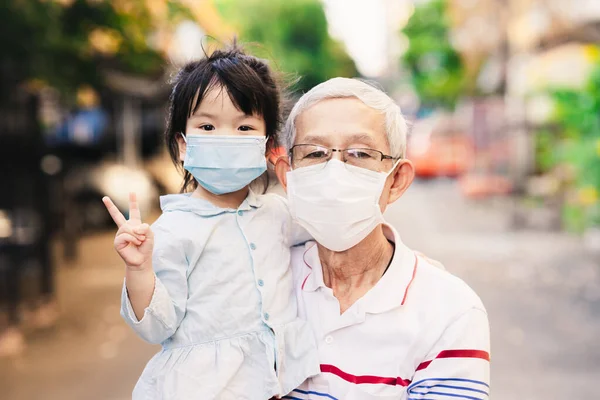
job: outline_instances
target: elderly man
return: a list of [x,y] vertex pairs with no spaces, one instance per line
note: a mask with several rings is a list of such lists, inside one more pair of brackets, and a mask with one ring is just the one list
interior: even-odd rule
[[335,78],[315,87],[300,99],[291,112],[283,136],[283,143],[289,152],[289,159],[279,159],[276,168],[278,178],[287,192],[291,212],[295,220],[317,240],[295,249],[292,258],[300,313],[313,327],[319,347],[321,372],[286,397],[292,399],[352,400],[359,399],[487,399],[489,395],[489,329],[486,311],[479,298],[464,282],[445,271],[442,266],[416,253],[404,245],[393,227],[385,223],[382,213],[406,191],[414,177],[413,164],[404,158],[407,126],[399,108],[385,93],[359,80]]

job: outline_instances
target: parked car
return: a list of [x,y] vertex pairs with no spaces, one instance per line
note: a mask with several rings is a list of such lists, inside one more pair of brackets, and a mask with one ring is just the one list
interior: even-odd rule
[[417,176],[423,178],[446,177],[457,177],[467,172],[471,164],[473,156],[473,148],[472,141],[465,132],[455,123],[451,117],[444,115],[436,115],[416,122],[408,138],[407,149],[407,158],[414,162]]

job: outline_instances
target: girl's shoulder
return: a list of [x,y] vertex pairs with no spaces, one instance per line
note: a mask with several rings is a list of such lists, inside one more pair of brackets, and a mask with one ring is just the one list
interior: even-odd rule
[[274,193],[267,193],[265,194],[257,195],[257,200],[261,203],[261,207],[262,211],[270,214],[277,217],[288,218],[289,216],[289,212],[288,203],[286,198],[278,194]]
[[214,206],[208,202],[200,199],[191,198],[189,194],[171,194],[160,197],[160,204],[162,213],[152,226],[153,230],[164,233],[168,233],[176,237],[186,236],[186,227],[192,228],[202,226],[202,224],[198,224],[196,217],[202,217],[204,214],[211,215],[215,214]]

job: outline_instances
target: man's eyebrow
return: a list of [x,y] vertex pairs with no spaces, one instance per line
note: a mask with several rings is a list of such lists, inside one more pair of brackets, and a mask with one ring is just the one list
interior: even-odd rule
[[356,133],[349,136],[348,137],[348,141],[353,142],[365,142],[369,144],[369,145],[373,145],[374,141],[372,136],[366,133]]
[[308,135],[303,139],[303,143],[308,144],[318,144],[325,145],[327,141],[327,136],[325,135]]
[[[370,146],[374,145],[374,141],[372,136],[366,133],[361,132],[357,133],[351,134],[345,137],[345,142],[353,143],[360,142],[364,142]],[[316,134],[310,135],[305,136],[303,140],[303,144],[311,144],[328,145],[329,134]]]

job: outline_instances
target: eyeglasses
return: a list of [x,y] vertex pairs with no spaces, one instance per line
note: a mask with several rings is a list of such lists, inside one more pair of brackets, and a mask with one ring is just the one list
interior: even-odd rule
[[396,160],[401,159],[387,155],[377,150],[364,148],[333,149],[318,145],[306,144],[294,145],[290,150],[292,165],[295,168],[299,168],[322,164],[324,165],[332,159],[334,152],[341,152],[342,160],[346,164],[379,172],[385,169],[385,160]]

